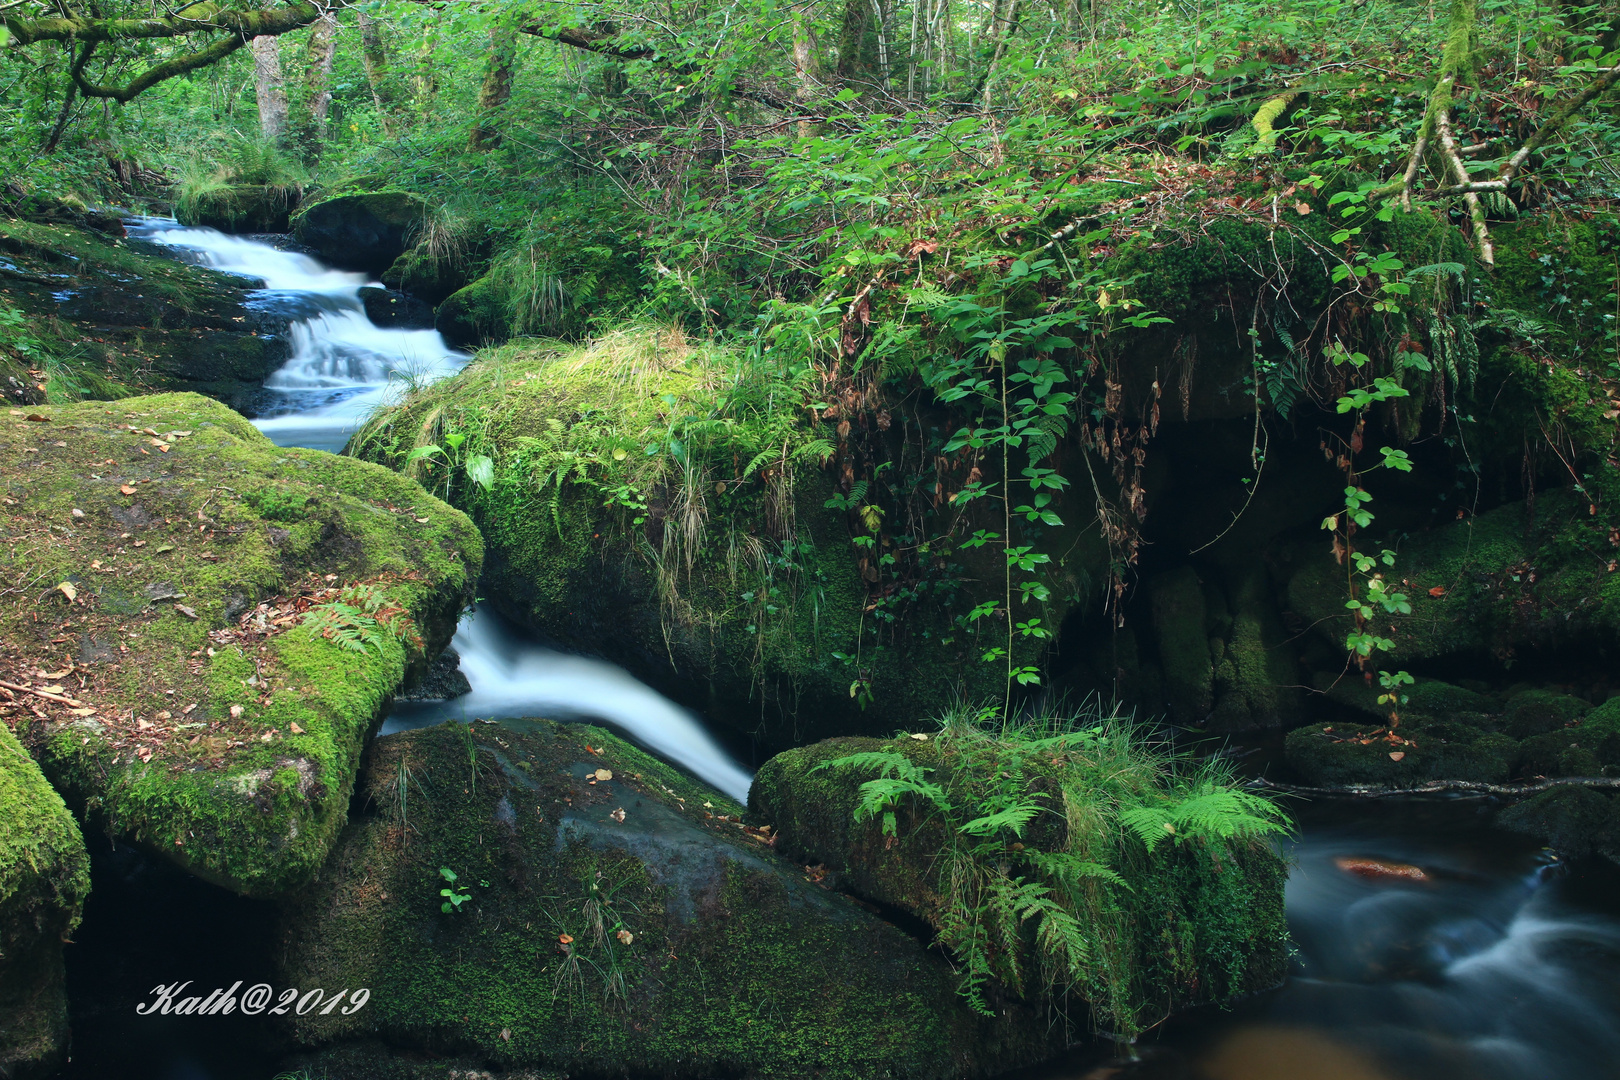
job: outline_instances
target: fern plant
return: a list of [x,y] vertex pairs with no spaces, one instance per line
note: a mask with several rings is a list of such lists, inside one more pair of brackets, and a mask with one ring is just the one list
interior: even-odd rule
[[1009,721],[994,707],[953,714],[931,741],[900,740],[896,749],[864,751],[824,762],[814,768],[874,775],[858,788],[853,818],[859,823],[876,821],[888,847],[901,840],[902,822],[919,835],[943,836],[941,848],[925,857],[937,870],[937,931],[958,965],[959,990],[974,1009],[990,1016],[992,986],[1014,995],[1038,993],[1058,1000],[1072,992],[1090,1001],[1097,1023],[1129,1039],[1142,1029],[1143,974],[1133,943],[1115,932],[1122,911],[1138,901],[1133,882],[1144,879],[1144,862],[1166,858],[1165,844],[1216,851],[1278,835],[1290,828],[1288,818],[1267,798],[1233,787],[1217,766],[1204,765],[1185,773],[1174,760],[1152,750],[1117,714]]
[[305,614],[303,625],[312,633],[328,640],[349,652],[363,653],[374,645],[380,653],[386,639],[391,636],[413,652],[425,651],[425,645],[408,611],[391,598],[381,584],[373,582],[352,585],[339,590],[327,590],[331,598],[310,608]]

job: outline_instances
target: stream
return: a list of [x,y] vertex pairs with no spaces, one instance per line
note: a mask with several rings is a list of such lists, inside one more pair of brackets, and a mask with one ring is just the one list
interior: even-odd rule
[[[1287,845],[1294,865],[1287,889],[1288,919],[1296,951],[1289,983],[1228,1010],[1195,1009],[1145,1038],[1134,1060],[1119,1060],[1109,1046],[1094,1043],[1025,1076],[1032,1080],[1102,1080],[1107,1077],[1195,1080],[1527,1080],[1620,1077],[1620,871],[1597,860],[1566,866],[1525,840],[1490,825],[1497,804],[1486,799],[1293,800],[1299,835]],[[163,1016],[141,1021],[127,1005],[170,978],[241,978],[268,968],[267,905],[232,897],[123,847],[95,850],[96,883],[77,944],[67,952],[76,1031],[74,1061],[63,1077],[120,1076],[158,1080],[269,1080],[273,1060],[249,1024],[188,1025]],[[380,329],[367,320],[357,292],[368,280],[254,240],[142,218],[130,234],[170,247],[179,257],[266,282],[251,303],[290,317],[291,360],[266,383],[263,411],[254,421],[277,444],[337,451],[369,411],[399,387],[452,374],[468,361],[431,330]],[[453,643],[472,691],[449,701],[400,703],[386,720],[383,734],[452,719],[548,717],[602,722],[734,798],[744,799],[752,776],[692,714],[610,664],[550,648],[482,608],[462,621]],[[1350,872],[1344,860],[1371,860],[1419,868],[1422,877]]]

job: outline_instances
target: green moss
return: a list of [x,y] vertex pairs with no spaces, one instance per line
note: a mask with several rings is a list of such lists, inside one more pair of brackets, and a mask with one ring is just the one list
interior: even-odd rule
[[1326,725],[1312,724],[1289,733],[1284,744],[1288,763],[1307,784],[1321,786],[1417,787],[1431,780],[1447,779],[1495,783],[1509,780],[1520,758],[1520,744],[1512,738],[1465,724],[1442,721],[1427,724],[1415,717],[1401,723],[1394,743],[1387,738],[1388,729],[1366,723],[1342,722]]
[[90,888],[88,856],[77,822],[6,726],[0,722],[0,1074],[8,1076],[48,1072],[66,1056],[68,1024],[62,944],[78,924],[84,899]]
[[[814,885],[801,866],[777,857],[761,836],[717,815],[736,809],[716,793],[667,783],[664,768],[604,730],[535,722],[522,732],[491,724],[449,725],[377,739],[369,755],[363,815],[351,824],[321,880],[289,915],[284,979],[295,985],[374,988],[371,1003],[356,1013],[288,1017],[295,1037],[307,1046],[380,1037],[393,1047],[480,1057],[488,1067],[689,1077],[957,1077],[1029,1064],[1062,1046],[1040,1010],[1012,1001],[995,1021],[976,1017],[956,998],[945,960],[846,897]],[[472,898],[458,914],[440,911],[441,866],[451,868]],[[385,1076],[389,1055],[374,1054],[345,1076]],[[597,769],[611,770],[612,779],[588,784]]]
[[386,190],[340,195],[304,204],[292,218],[293,233],[297,240],[313,249],[326,261],[342,266],[349,266],[380,274],[413,245],[430,211],[427,202],[413,192]]
[[1551,691],[1531,690],[1516,695],[1507,703],[1505,731],[1511,736],[1522,739],[1555,731],[1575,723],[1591,709],[1591,704],[1581,699]]
[[[9,547],[0,572],[34,584],[0,608],[0,665],[9,681],[42,684],[41,672],[65,671],[63,686],[78,707],[33,698],[10,711],[25,722],[25,740],[57,786],[85,805],[108,830],[143,842],[208,879],[257,896],[293,889],[314,874],[342,825],[363,738],[407,672],[444,647],[476,581],[483,545],[470,521],[396,473],[316,451],[276,448],[239,415],[200,396],[185,394],[49,408],[45,424],[14,416],[0,420],[0,439],[12,464],[0,466],[0,484],[9,499],[0,517]],[[362,652],[350,650],[305,628],[299,605],[329,603],[334,589],[356,584],[375,591],[422,636],[418,647],[374,626]],[[302,506],[300,520],[266,520],[257,506]]]
[[[980,662],[986,648],[1006,641],[1004,616],[964,628],[971,605],[1000,594],[1002,555],[992,547],[954,554],[946,543],[920,583],[883,578],[883,555],[902,546],[892,533],[873,535],[856,514],[827,507],[837,490],[820,469],[831,425],[810,425],[760,399],[792,400],[803,391],[794,385],[758,385],[733,353],[674,333],[627,330],[581,348],[526,341],[485,353],[457,377],[431,385],[357,435],[352,452],[414,473],[476,518],[489,545],[485,592],[502,612],[550,637],[618,662],[675,698],[701,706],[709,717],[783,747],[826,734],[895,729],[960,696],[1000,696],[1006,685],[1005,666]],[[1018,610],[1056,628],[1079,592],[1077,582],[1105,556],[1099,539],[1055,529],[1051,599]],[[460,453],[492,456],[495,476],[488,491],[468,481],[463,468],[408,458],[412,449],[453,435],[467,439]],[[1037,644],[1017,642],[1018,663],[1039,662]]]
[[1579,857],[1597,851],[1612,853],[1620,849],[1620,807],[1612,796],[1584,787],[1559,787],[1536,795],[1500,813],[1496,822],[1507,829],[1535,837],[1565,855]]
[[1230,602],[1233,622],[1222,649],[1222,658],[1215,670],[1218,698],[1210,726],[1217,730],[1238,730],[1259,725],[1274,726],[1296,709],[1300,676],[1289,638],[1276,611],[1265,569],[1253,563],[1235,574]]
[[[1168,796],[1170,783],[1143,758],[1130,733],[1116,730],[1050,758],[1044,752],[1013,765],[1012,736],[989,733],[983,746],[948,728],[929,740],[834,739],[779,754],[762,766],[750,794],[751,813],[774,826],[777,849],[803,862],[822,863],[844,887],[865,898],[906,911],[945,935],[960,918],[962,879],[980,872],[958,863],[945,813],[916,799],[897,802],[894,835],[887,835],[877,819],[856,820],[861,785],[872,772],[824,767],[851,755],[887,751],[929,771],[927,780],[948,791],[963,791],[982,770],[1021,769],[1023,801],[1041,810],[1019,830],[1012,851],[1066,852],[1115,869],[1124,883],[1089,882],[1077,917],[1088,948],[1088,975],[1077,977],[1073,992],[1089,999],[1096,1015],[1126,1033],[1153,1025],[1175,1009],[1230,999],[1278,984],[1284,975],[1286,934],[1282,914],[1283,862],[1269,845],[1252,838],[1221,840],[1202,836],[1147,852],[1136,835],[1120,825],[1120,806],[1140,806]],[[1035,995],[1033,975],[1020,993]]]
[[440,303],[435,318],[435,327],[451,345],[474,345],[504,340],[507,336],[508,316],[505,295],[487,275],[453,292]]
[[300,201],[302,189],[294,185],[258,184],[229,184],[203,190],[177,204],[176,217],[183,225],[202,226],[233,233],[284,233],[290,230],[290,217]]
[[1208,715],[1213,703],[1211,653],[1202,583],[1192,567],[1185,567],[1154,579],[1151,589],[1151,607],[1153,624],[1156,635],[1165,697],[1171,717],[1179,723],[1201,723]]

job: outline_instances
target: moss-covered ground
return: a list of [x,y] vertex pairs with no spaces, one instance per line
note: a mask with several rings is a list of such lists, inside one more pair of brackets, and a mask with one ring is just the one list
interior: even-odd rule
[[[741,809],[599,728],[536,723],[448,725],[379,738],[369,751],[361,817],[352,823],[319,882],[288,914],[285,979],[292,985],[371,989],[371,1001],[351,1015],[317,1010],[288,1019],[297,1038],[309,1044],[337,1042],[351,1079],[405,1075],[391,1055],[342,1049],[357,1040],[380,1039],[396,1049],[480,1059],[486,1068],[540,1068],[581,1075],[873,1078],[979,1076],[1040,1059],[1059,1041],[1041,1009],[1012,1003],[994,1020],[978,1017],[956,996],[950,967],[940,955],[774,851],[768,828],[744,826]],[[468,899],[445,912],[447,887]]]
[[181,394],[12,411],[0,419],[0,574],[6,589],[0,619],[0,710],[57,785],[109,832],[140,840],[209,879],[259,896],[295,888],[316,872],[343,823],[363,739],[407,671],[444,647],[476,581],[483,545],[470,521],[395,473],[320,452],[277,448],[240,416],[199,395]]

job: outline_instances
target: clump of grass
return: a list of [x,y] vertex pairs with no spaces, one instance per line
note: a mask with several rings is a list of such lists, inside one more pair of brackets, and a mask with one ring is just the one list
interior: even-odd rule
[[1099,1025],[1129,1040],[1147,1026],[1150,997],[1132,911],[1168,882],[1154,874],[1154,862],[1171,857],[1166,848],[1182,849],[1221,862],[1227,853],[1289,831],[1289,818],[1270,800],[1237,787],[1221,762],[1188,762],[1147,739],[1127,716],[1091,703],[1073,713],[1009,717],[998,707],[960,707],[947,715],[925,751],[904,740],[894,748],[859,752],[823,762],[813,768],[877,774],[859,787],[855,821],[875,821],[892,845],[903,827],[944,838],[929,861],[937,870],[937,897],[927,915],[959,963],[960,990],[977,1012],[994,1014],[988,995],[992,985],[1019,996],[1035,993],[1058,1001],[1073,993],[1089,1001]]
[[179,216],[193,220],[202,206],[237,185],[262,186],[290,203],[300,198],[311,177],[303,165],[273,141],[255,137],[234,135],[211,156],[194,156],[182,166],[176,187],[175,204]]

